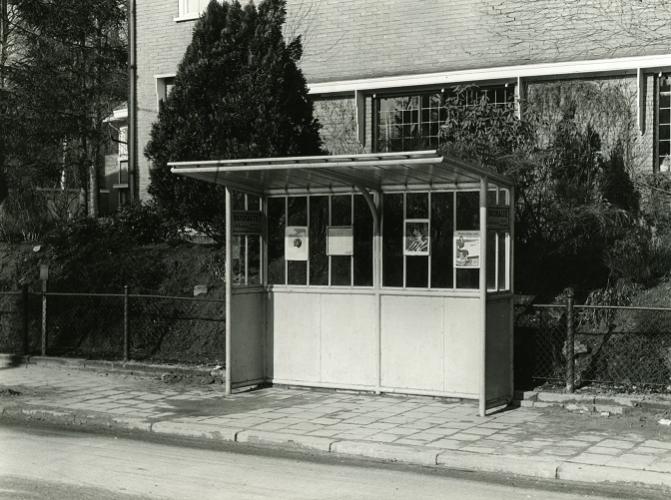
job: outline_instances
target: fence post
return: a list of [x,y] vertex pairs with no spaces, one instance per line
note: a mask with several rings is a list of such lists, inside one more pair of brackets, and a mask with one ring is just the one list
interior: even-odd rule
[[574,290],[571,288],[567,288],[567,300],[566,319],[567,323],[566,352],[566,360],[567,364],[566,369],[566,391],[569,393],[573,393],[575,389],[575,374],[574,331]]
[[47,343],[47,281],[45,278],[42,282],[42,290],[41,295],[42,301],[41,336],[41,355],[46,357]]
[[22,352],[24,356],[29,354],[29,288],[27,284],[22,285],[21,295],[22,317]]
[[127,285],[124,286],[123,306],[124,310],[123,327],[123,359],[125,362],[129,361],[129,293],[128,291],[129,289]]

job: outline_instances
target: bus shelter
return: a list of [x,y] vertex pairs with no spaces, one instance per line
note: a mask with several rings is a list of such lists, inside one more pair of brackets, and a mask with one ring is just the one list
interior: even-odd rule
[[480,414],[509,402],[513,394],[513,186],[508,178],[464,162],[439,155],[436,151],[184,162],[171,162],[172,173],[226,186],[226,391],[264,383],[478,399]]

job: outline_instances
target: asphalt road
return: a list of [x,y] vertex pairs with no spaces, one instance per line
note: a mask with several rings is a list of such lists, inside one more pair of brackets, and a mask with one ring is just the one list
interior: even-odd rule
[[394,466],[342,463],[317,459],[308,461],[290,456],[273,456],[196,448],[68,431],[0,426],[0,499],[153,499],[158,498],[181,499],[414,499],[522,499],[565,500],[582,498],[634,498],[630,492],[609,491],[610,497],[592,496],[588,490],[568,491],[565,486],[542,489],[536,484],[516,486],[514,481],[494,483]]

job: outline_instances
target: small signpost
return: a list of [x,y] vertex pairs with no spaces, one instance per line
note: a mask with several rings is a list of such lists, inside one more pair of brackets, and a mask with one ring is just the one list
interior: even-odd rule
[[47,285],[49,273],[49,268],[48,264],[40,264],[40,278],[42,286],[41,299],[42,297],[42,319],[41,332],[42,336],[41,341],[41,355],[46,356],[47,333],[46,332],[47,306]]

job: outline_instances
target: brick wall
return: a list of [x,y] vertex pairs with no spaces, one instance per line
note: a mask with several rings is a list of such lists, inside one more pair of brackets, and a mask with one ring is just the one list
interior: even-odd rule
[[[304,55],[301,64],[308,81],[313,82],[509,65],[621,56],[669,53],[660,36],[660,44],[650,43],[638,48],[626,35],[612,36],[620,28],[615,19],[599,18],[598,9],[592,9],[592,18],[579,17],[570,25],[546,20],[545,12],[555,12],[567,6],[562,0],[432,0],[368,2],[360,0],[288,0],[287,36],[302,35],[304,43]],[[145,195],[149,180],[149,167],[143,153],[157,112],[155,75],[174,73],[191,38],[194,22],[176,22],[179,0],[140,0],[137,7],[138,47],[138,97],[139,185],[141,197]],[[351,119],[354,109],[353,102],[346,99],[336,103],[332,100],[316,105],[316,113],[324,125],[323,138],[332,151],[355,152]],[[650,165],[646,155],[652,154],[654,113],[648,112],[646,134],[636,142],[644,165]],[[372,137],[371,98],[366,98],[365,150],[370,150]],[[571,5],[604,4],[602,0],[585,0]],[[336,121],[348,123],[344,131],[336,131]],[[649,90],[648,99],[654,99],[654,92]],[[600,37],[588,36],[600,32]]]
[[[584,0],[570,3],[563,0],[391,0],[380,1],[344,0],[288,0],[287,35],[302,34],[304,41],[303,69],[309,81],[325,81],[500,66],[636,55],[669,53],[662,33],[669,33],[669,27],[660,28],[656,39],[647,40],[645,28],[639,36],[645,43],[638,42],[634,27],[661,26],[653,7],[636,12],[620,14],[613,3],[608,13],[604,0]],[[570,23],[559,20],[559,14],[571,16]]]
[[139,185],[140,196],[144,199],[149,182],[149,166],[144,154],[144,149],[149,139],[152,124],[156,119],[158,113],[155,75],[174,74],[191,39],[194,22],[182,22],[178,23],[174,21],[178,14],[178,0],[139,0],[137,7],[138,110]]

